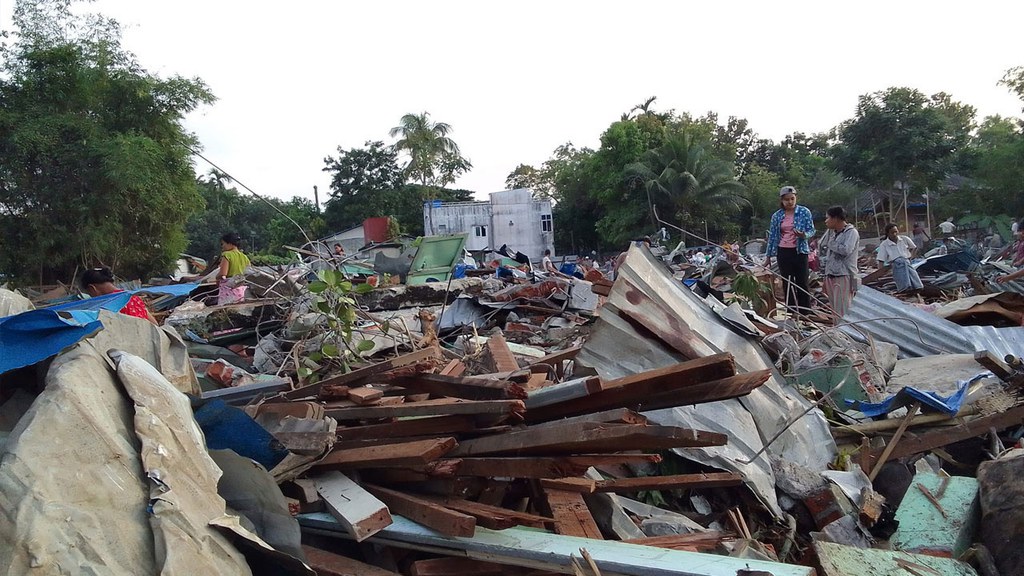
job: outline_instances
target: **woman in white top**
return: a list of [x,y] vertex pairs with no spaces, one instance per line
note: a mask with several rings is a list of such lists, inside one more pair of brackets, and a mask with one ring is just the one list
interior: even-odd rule
[[885,229],[886,237],[878,247],[877,260],[881,266],[892,268],[893,276],[898,293],[909,289],[918,290],[923,289],[923,284],[916,270],[911,266],[909,262],[917,248],[916,244],[907,236],[899,235],[898,225],[890,222]]

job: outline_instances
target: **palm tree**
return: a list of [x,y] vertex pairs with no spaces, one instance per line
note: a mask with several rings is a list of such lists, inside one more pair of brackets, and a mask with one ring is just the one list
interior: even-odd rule
[[744,199],[742,195],[744,188],[735,178],[732,165],[708,155],[705,148],[688,134],[672,136],[663,146],[646,152],[643,161],[626,166],[625,172],[627,180],[642,185],[646,191],[652,224],[658,227],[653,208],[660,206],[685,224],[694,225],[700,221],[700,216],[716,209],[736,209]]
[[450,136],[452,129],[448,123],[430,121],[428,111],[420,114],[406,114],[401,119],[399,125],[389,131],[389,136],[400,138],[394,145],[396,150],[409,154],[409,160],[404,169],[406,177],[423,185],[424,200],[428,202],[429,233],[433,234],[432,203],[434,193],[433,186],[442,187],[453,182],[457,176],[473,168],[471,162],[462,156],[458,146]]
[[389,131],[390,137],[400,137],[394,145],[396,150],[409,154],[409,161],[405,168],[407,176],[425,187],[431,185],[443,185],[451,182],[457,174],[471,169],[471,163],[462,156],[458,146],[450,136],[452,129],[448,123],[430,121],[428,111],[420,114],[406,114],[401,119],[399,125]]

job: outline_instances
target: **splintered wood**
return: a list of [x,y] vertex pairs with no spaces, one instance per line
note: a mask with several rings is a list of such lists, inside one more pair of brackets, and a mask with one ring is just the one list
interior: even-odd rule
[[[312,482],[328,510],[360,541],[388,525],[393,512],[450,537],[472,537],[478,526],[495,531],[521,526],[553,530],[560,534],[599,539],[604,537],[583,495],[661,490],[693,490],[739,486],[744,478],[732,472],[633,477],[629,466],[660,463],[658,451],[676,448],[721,446],[729,440],[724,434],[651,423],[639,410],[691,405],[745,395],[768,379],[768,371],[738,374],[731,354],[716,354],[612,380],[591,376],[573,377],[562,369],[580,348],[558,351],[521,368],[501,335],[488,339],[483,356],[493,373],[472,373],[482,362],[443,360],[437,348],[424,349],[294,390],[266,403],[267,414],[308,417],[313,406],[318,416],[337,420],[334,444],[310,469]],[[484,562],[439,560],[413,562],[411,573],[428,574],[458,566],[488,574],[493,568]],[[722,541],[718,535],[651,539],[643,544],[701,550]],[[310,506],[308,490],[292,489],[296,507]],[[592,467],[612,473],[613,478],[584,477]],[[319,399],[325,406],[305,401],[301,406],[299,400]]]

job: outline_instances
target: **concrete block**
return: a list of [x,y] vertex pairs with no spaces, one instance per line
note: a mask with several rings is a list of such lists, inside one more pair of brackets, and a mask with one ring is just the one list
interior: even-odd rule
[[[959,476],[947,478],[936,474],[920,473],[915,475],[896,513],[899,528],[890,540],[893,549],[942,557],[959,557],[971,544],[978,525],[980,510],[978,495],[978,480]],[[922,486],[939,503],[938,507],[921,488]]]
[[856,548],[828,542],[818,541],[814,545],[821,569],[820,576],[904,575],[918,574],[933,576],[977,576],[976,572],[971,566],[953,559],[884,550]]

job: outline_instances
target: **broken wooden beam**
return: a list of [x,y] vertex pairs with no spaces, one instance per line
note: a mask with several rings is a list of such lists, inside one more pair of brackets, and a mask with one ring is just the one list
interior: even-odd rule
[[409,576],[506,576],[507,572],[502,565],[463,557],[447,557],[418,560],[414,561],[409,568]]
[[391,382],[404,388],[431,393],[436,395],[469,400],[488,400],[521,399],[527,398],[527,394],[523,387],[516,383],[508,380],[492,380],[435,374],[420,374],[412,376],[405,376],[393,379]]
[[305,563],[314,570],[317,576],[399,576],[398,573],[387,570],[329,551],[303,544],[302,548],[305,558]]
[[330,514],[342,524],[356,541],[363,541],[393,522],[387,507],[383,503],[339,471],[332,471],[312,479]]
[[528,410],[526,415],[527,421],[536,422],[623,407],[635,407],[646,402],[651,403],[656,400],[662,403],[678,398],[672,405],[683,405],[706,401],[710,398],[722,400],[724,395],[716,392],[721,385],[700,387],[690,398],[687,389],[713,381],[717,382],[735,375],[735,363],[731,354],[724,353],[697,359],[604,382],[602,390],[586,396]]
[[472,537],[475,531],[476,523],[475,517],[452,510],[428,500],[405,493],[367,483],[364,488],[386,504],[390,510],[405,517],[448,536]]
[[542,490],[543,500],[553,520],[554,531],[558,534],[602,540],[603,537],[581,494],[574,492],[546,488]]
[[392,359],[356,369],[350,372],[322,380],[322,381],[286,392],[270,401],[277,401],[294,400],[317,395],[322,387],[326,386],[347,385],[369,376],[380,374],[396,368],[420,362],[441,356],[437,347],[429,347],[411,353],[402,355]]
[[635,450],[652,450],[683,447],[699,447],[723,445],[728,441],[725,434],[665,426],[651,426],[620,424],[608,424],[584,422],[573,426],[554,427],[537,430],[528,428],[499,435],[465,440],[461,445],[451,452],[450,456],[467,456],[493,454],[538,455],[565,454],[575,452],[581,453],[612,452]]
[[477,428],[474,417],[467,415],[449,415],[428,417],[404,419],[382,424],[377,424],[339,428],[336,433],[338,441],[390,438],[397,438],[428,435],[439,436],[472,431]]
[[384,395],[383,391],[379,389],[366,387],[361,387],[357,388],[348,389],[347,398],[353,402],[360,405],[368,405],[373,404],[380,400]]
[[378,467],[405,467],[422,465],[439,458],[449,452],[458,445],[455,439],[450,437],[349,449],[335,449],[315,465],[313,469],[328,470],[339,470]]
[[378,419],[400,417],[448,415],[457,414],[489,414],[502,415],[522,413],[526,410],[521,400],[495,400],[479,401],[452,399],[440,399],[390,406],[350,406],[339,408],[330,408],[325,411],[325,415],[340,421],[349,420]]
[[498,506],[490,505],[459,498],[450,497],[439,499],[429,498],[446,507],[475,517],[479,525],[489,529],[498,530],[506,529],[513,526],[522,525],[537,527],[543,527],[545,523],[553,522],[552,518],[511,510]]
[[715,550],[722,541],[733,540],[735,536],[730,533],[718,531],[687,533],[622,540],[624,542],[641,545],[658,547],[667,549],[699,552]]
[[631,492],[651,490],[691,489],[736,486],[743,484],[743,475],[725,472],[726,473],[710,473],[688,474],[595,480],[580,478],[544,479],[540,481],[542,486],[566,490],[574,490],[582,493],[605,492]]
[[613,464],[636,464],[661,462],[662,458],[659,454],[593,454],[553,457],[524,457],[462,458],[440,459],[425,466],[425,471],[432,475],[440,475],[521,478],[553,478],[577,476],[585,472],[589,467]]
[[[897,445],[886,455],[885,461],[897,459],[932,450],[970,438],[982,435],[988,432],[991,427],[998,430],[1024,424],[1024,405],[1018,405],[1000,413],[962,420],[960,424],[918,434],[911,432],[904,434]],[[877,449],[872,452],[874,458],[878,457],[886,450],[882,449]]]

